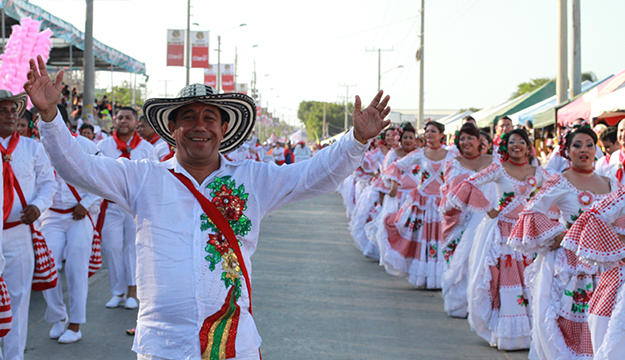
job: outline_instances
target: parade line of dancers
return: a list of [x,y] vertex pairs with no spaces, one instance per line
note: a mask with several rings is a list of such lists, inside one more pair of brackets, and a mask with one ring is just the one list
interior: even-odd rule
[[[419,148],[417,131],[408,123],[388,128],[372,143],[363,163],[338,189],[344,199],[353,239],[366,258],[377,260],[389,274],[406,278],[415,288],[442,289],[445,310],[450,317],[467,318],[473,331],[499,350],[529,349],[529,359],[625,359],[625,262],[625,189],[622,185],[625,149],[604,155],[598,145],[598,135],[581,119],[562,131],[558,145],[545,169],[538,165],[529,136],[524,129],[512,129],[512,123],[507,117],[499,118],[494,145],[489,135],[479,130],[469,116],[454,137],[454,144],[445,146],[445,126],[432,120],[425,125],[425,147]],[[618,127],[618,137],[624,147],[625,125],[623,120]],[[602,143],[617,143],[602,136]]]

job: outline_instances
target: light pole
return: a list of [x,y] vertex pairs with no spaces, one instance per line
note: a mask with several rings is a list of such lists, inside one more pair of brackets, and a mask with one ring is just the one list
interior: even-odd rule
[[[217,50],[218,54],[217,75],[217,92],[221,94],[221,62],[220,58],[221,50],[221,36],[237,28],[247,26],[247,23],[243,23],[230,29],[226,31],[221,34],[217,34],[218,44],[218,48]],[[204,27],[203,26],[197,23],[192,24],[200,27]]]
[[93,115],[94,111],[93,107],[95,100],[95,62],[93,48],[93,16],[94,4],[93,0],[86,0],[86,21],[85,30],[84,53],[84,73],[83,96],[83,106],[84,112],[90,120],[88,121],[93,121],[90,115]]
[[381,76],[390,72],[394,70],[399,69],[404,67],[403,65],[399,65],[386,71],[380,74],[379,77],[378,91],[379,91],[380,87]]

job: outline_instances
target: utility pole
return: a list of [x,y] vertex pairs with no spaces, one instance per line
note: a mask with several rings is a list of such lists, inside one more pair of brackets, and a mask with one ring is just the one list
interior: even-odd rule
[[328,133],[328,129],[326,119],[326,107],[327,103],[325,102],[324,101],[323,116],[323,124],[322,129],[323,137],[324,139],[328,138],[329,134]]
[[381,87],[381,52],[384,51],[393,51],[393,48],[389,49],[382,49],[378,48],[377,50],[375,49],[365,49],[366,52],[370,52],[377,51],[378,53],[378,92],[380,91]]
[[349,112],[348,108],[349,92],[349,87],[355,87],[355,85],[340,85],[338,86],[343,86],[346,88],[345,105],[345,113],[344,126],[344,130],[347,130],[349,126],[348,125]]
[[235,47],[235,52],[234,69],[234,80],[235,92],[237,92],[236,86],[237,82],[237,72],[238,58],[237,47]]
[[187,87],[190,83],[190,69],[191,57],[190,53],[191,47],[190,38],[191,40],[190,31],[190,22],[191,0],[188,0],[187,24],[186,33],[185,57],[186,59],[186,85]]
[[220,49],[221,45],[221,35],[218,35],[218,59],[217,78],[217,93],[221,93],[221,63],[220,59],[221,51]]
[[417,61],[419,61],[419,82],[419,109],[417,123],[417,129],[421,129],[424,119],[424,0],[421,0],[421,18],[420,41],[420,45],[419,50],[417,53]]
[[168,97],[167,88],[167,83],[173,81],[171,80],[159,80],[160,82],[164,82],[165,84],[165,92],[164,97],[166,98]]
[[557,105],[561,104],[568,99],[567,88],[567,0],[558,0],[558,55],[557,74],[556,87]]
[[571,0],[571,21],[570,32],[571,30],[570,39],[571,44],[570,55],[569,84],[569,96],[572,98],[581,93],[581,55],[580,34],[581,30],[580,15],[580,0]]
[[90,121],[93,121],[93,115],[94,111],[93,107],[95,100],[95,63],[93,49],[93,14],[94,0],[86,0],[86,19],[85,30],[84,53],[84,77],[83,100],[83,111]]

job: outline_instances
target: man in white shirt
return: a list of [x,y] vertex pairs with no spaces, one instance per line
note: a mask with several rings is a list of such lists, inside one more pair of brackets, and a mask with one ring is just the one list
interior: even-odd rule
[[[136,296],[136,253],[135,242],[136,228],[134,220],[130,213],[114,202],[105,201],[101,207],[100,217],[104,217],[101,235],[103,252],[108,271],[112,297],[105,307],[114,308],[124,304],[127,309],[134,309],[138,307]],[[123,107],[118,110],[115,122],[116,131],[113,135],[100,141],[97,145],[103,156],[117,159],[122,157],[133,160],[149,159],[159,161],[153,146],[139,136],[136,131],[137,123],[137,114],[135,110],[129,107]]]
[[621,148],[611,154],[609,164],[609,171],[611,176],[616,176],[620,184],[625,184],[624,168],[625,166],[625,120],[621,120],[618,124],[617,129],[617,139],[620,144]]
[[170,153],[170,146],[158,136],[150,126],[146,122],[144,115],[140,115],[138,119],[138,124],[136,128],[137,133],[145,140],[154,146],[158,159],[161,160]]
[[[23,359],[27,336],[29,307],[35,260],[31,230],[30,227],[51,204],[56,188],[53,170],[42,145],[34,140],[19,136],[16,131],[17,121],[26,107],[26,93],[13,96],[7,90],[0,90],[0,139],[2,147],[4,172],[3,176],[4,198],[7,202],[3,208],[4,220],[2,251],[5,259],[5,266],[2,275],[6,283],[11,300],[12,319],[11,330],[4,339],[4,359]],[[17,181],[25,199],[26,206],[23,205],[12,181]],[[61,126],[66,125],[61,118]],[[6,171],[9,166],[13,171]]]
[[[49,333],[50,338],[57,339],[59,343],[71,343],[81,340],[82,336],[79,325],[86,323],[86,309],[88,289],[89,260],[91,253],[94,231],[93,219],[90,214],[99,212],[99,197],[75,188],[64,181],[60,176],[56,173],[56,191],[51,208],[44,212],[41,217],[41,230],[53,255],[59,275],[65,258],[65,274],[69,296],[70,311],[69,316],[64,302],[61,276],[59,276],[56,287],[43,292],[47,306],[44,318],[46,322],[54,324]],[[94,141],[78,135],[76,139],[84,152],[91,155],[95,155],[100,151]],[[69,322],[67,330],[65,328]]]
[[249,261],[257,246],[260,222],[263,216],[287,203],[330,192],[361,163],[369,141],[390,123],[382,119],[391,111],[386,105],[389,99],[379,92],[368,107],[361,110],[360,98],[356,97],[353,116],[354,128],[331,147],[320,152],[309,161],[284,167],[256,162],[229,162],[221,155],[235,149],[243,143],[253,128],[256,112],[254,100],[243,94],[216,94],[213,88],[198,84],[185,87],[175,99],[149,99],[143,109],[151,126],[168,143],[178,145],[175,157],[165,162],[129,161],[85,156],[59,119],[53,106],[61,92],[62,70],[53,83],[48,77],[43,60],[38,57],[40,74],[33,59],[25,88],[42,115],[41,130],[43,144],[51,155],[59,173],[85,189],[112,200],[135,215],[137,223],[138,288],[141,304],[133,349],[140,359],[259,359],[260,339],[251,312]]
[[304,141],[300,141],[298,146],[295,147],[294,151],[295,163],[297,163],[311,158],[312,156],[312,152],[309,147],[308,147]]

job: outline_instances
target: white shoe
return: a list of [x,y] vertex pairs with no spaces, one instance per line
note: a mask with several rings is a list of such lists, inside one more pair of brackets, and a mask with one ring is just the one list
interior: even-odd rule
[[49,333],[50,338],[53,339],[57,339],[64,333],[66,325],[67,325],[68,321],[67,317],[65,320],[62,320],[55,323],[54,324],[51,329]]
[[130,297],[126,299],[125,306],[126,309],[136,309],[138,308],[138,304],[136,299],[132,297]]
[[121,296],[113,295],[113,297],[106,303],[106,307],[109,308],[115,308],[121,305],[125,300],[125,296]]
[[59,337],[58,342],[62,344],[67,344],[76,342],[80,340],[81,340],[82,336],[81,331],[75,332],[69,329],[68,329]]

